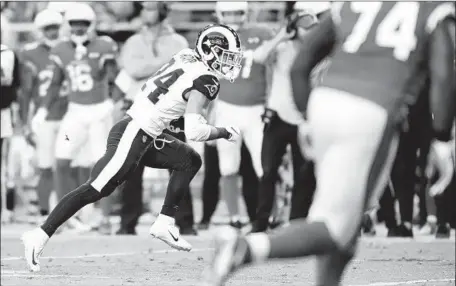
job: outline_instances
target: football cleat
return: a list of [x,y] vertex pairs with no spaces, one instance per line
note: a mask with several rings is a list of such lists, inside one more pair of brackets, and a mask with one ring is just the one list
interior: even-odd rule
[[40,265],[39,258],[46,244],[50,237],[39,227],[24,233],[21,238],[22,242],[24,246],[25,257],[27,264],[29,268],[32,272],[36,272],[40,271]]
[[151,227],[149,232],[151,236],[161,240],[173,248],[184,251],[190,251],[192,248],[191,244],[181,237],[179,230],[175,225],[173,220],[159,216],[156,220]]
[[202,275],[202,285],[207,286],[219,286],[224,285],[224,283],[230,274],[241,267],[245,263],[245,259],[248,248],[247,242],[240,232],[236,228],[230,227],[224,227],[217,231],[217,233],[214,239],[215,247],[215,251],[213,259],[211,263],[204,271]]

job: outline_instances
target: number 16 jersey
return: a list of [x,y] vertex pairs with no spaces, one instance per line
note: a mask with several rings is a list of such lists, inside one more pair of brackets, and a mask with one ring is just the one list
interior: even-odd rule
[[197,90],[206,96],[209,100],[213,100],[217,97],[220,87],[219,81],[210,70],[199,58],[195,51],[191,49],[185,49],[178,53],[166,64],[159,69],[154,76],[148,79],[136,96],[133,104],[127,113],[146,133],[155,138],[161,134],[163,130],[169,126],[170,122],[183,116],[185,112],[188,99],[186,94],[192,90]]

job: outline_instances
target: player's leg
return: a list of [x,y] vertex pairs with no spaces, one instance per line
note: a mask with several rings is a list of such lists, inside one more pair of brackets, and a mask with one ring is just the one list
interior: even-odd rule
[[271,215],[274,202],[276,185],[278,178],[278,171],[285,153],[288,142],[284,137],[287,133],[288,124],[283,123],[281,119],[277,117],[271,119],[271,122],[265,126],[261,151],[261,161],[263,169],[263,175],[260,180],[258,195],[258,206],[256,215],[256,219],[252,226],[252,232],[259,232],[264,231],[268,228],[270,215]]
[[108,138],[107,147],[105,154],[95,165],[92,170],[91,175],[88,181],[74,190],[66,194],[50,214],[48,218],[41,227],[25,233],[22,238],[25,248],[25,256],[28,264],[32,271],[39,271],[39,265],[38,258],[48,240],[62,224],[87,204],[95,202],[111,194],[117,186],[121,184],[137,165],[153,140],[143,132],[138,125],[129,118],[126,118],[118,123],[112,128]]
[[[238,181],[239,177],[238,175],[241,157],[241,149],[242,139],[240,135],[237,142],[230,142],[226,140],[218,140],[216,141],[219,159],[219,166],[221,175],[220,182],[221,197],[225,202],[227,206],[230,218],[230,222],[232,226],[241,227],[239,209],[239,199],[240,191]],[[241,120],[247,120],[244,116],[243,108],[221,101],[217,102],[216,125],[219,126],[226,126],[233,125],[238,126],[241,130],[241,134],[243,137],[243,125]]]
[[241,159],[239,173],[241,177],[242,181],[242,193],[246,206],[250,222],[251,223],[255,220],[258,201],[259,178],[256,173],[253,164],[251,156],[249,151],[244,142],[241,148]]
[[317,282],[316,285],[321,286],[340,285],[340,281],[349,262],[351,261],[355,254],[356,246],[353,246],[353,248],[349,250],[345,251],[337,251],[331,254],[323,255],[317,257],[317,271],[316,278]]
[[[90,149],[90,153],[92,156],[91,161],[87,162],[89,166],[93,165],[94,161],[102,156],[105,151],[106,147],[106,141],[108,137],[109,131],[112,126],[112,118],[110,114],[107,116],[99,120],[94,120],[90,125],[89,129],[89,133],[88,144],[87,149]],[[110,222],[110,216],[112,208],[112,200],[109,196],[100,200],[100,205],[102,217],[98,225],[98,232],[105,235],[108,235],[112,233],[112,226]],[[85,180],[87,180],[87,176]]]
[[[261,152],[264,130],[264,124],[262,121],[261,116],[264,110],[264,106],[250,106],[245,114],[245,120],[246,124],[243,125],[243,138],[245,147],[248,149],[248,154],[243,150],[241,149],[241,171],[243,179],[243,191],[244,196],[248,210],[250,209],[249,216],[252,223],[256,214],[256,208],[258,200],[258,194],[259,180],[263,175],[263,169],[261,161]],[[251,174],[251,169],[253,166],[254,174]],[[243,163],[244,159],[248,163]],[[248,185],[244,187],[244,184]]]
[[40,214],[44,217],[48,215],[50,210],[49,203],[50,195],[54,188],[54,184],[53,171],[55,163],[55,144],[60,122],[58,121],[46,121],[43,125],[38,134],[36,134],[36,144],[37,164],[40,175],[37,187],[37,192],[40,209]]
[[55,174],[56,190],[58,199],[60,200],[67,194],[68,190],[74,189],[77,185],[75,174],[71,168],[71,163],[76,157],[85,141],[87,140],[88,136],[86,120],[87,115],[80,113],[70,107],[69,109],[63,118],[60,127],[59,132],[57,136],[55,149],[56,165]]
[[220,176],[219,161],[217,147],[211,143],[206,143],[204,146],[204,177],[202,191],[202,195],[203,213],[201,221],[198,226],[199,229],[208,229],[210,221],[214,213],[219,200],[219,191],[220,193],[219,184]]
[[162,240],[172,247],[181,250],[189,251],[192,248],[190,244],[180,237],[179,232],[175,226],[175,216],[179,205],[187,190],[190,183],[201,167],[202,161],[200,155],[189,145],[168,134],[162,134],[155,140],[154,145],[150,147],[140,163],[153,168],[168,169],[172,170],[164,202],[159,216],[152,226],[150,230],[151,235]]
[[[386,111],[370,102],[361,101],[357,98],[335,94],[331,91],[324,90],[316,96],[312,97],[309,103],[309,116],[312,129],[313,144],[315,149],[317,188],[314,201],[307,221],[301,219],[293,221],[289,226],[271,234],[258,233],[242,238],[232,230],[227,230],[218,236],[218,250],[212,266],[208,269],[206,279],[214,281],[216,285],[225,279],[228,273],[242,265],[252,262],[258,262],[273,258],[286,258],[343,253],[351,248],[357,237],[367,198],[374,198],[370,204],[378,197],[382,188],[378,182],[386,179],[389,172],[380,172],[390,170],[393,156],[387,156],[389,150],[397,146],[397,140],[392,140],[392,129],[386,128],[388,120]],[[327,105],[330,101],[335,105]]]
[[240,165],[241,149],[242,140],[240,137],[239,140],[235,142],[230,142],[226,140],[217,140],[217,149],[219,160],[219,167],[221,175],[220,182],[221,197],[225,202],[229,213],[231,226],[232,225],[240,228],[239,201],[239,195],[240,191],[238,183],[238,173]]
[[8,166],[9,145],[13,132],[12,117],[11,108],[2,108],[1,111],[1,118],[0,122],[1,124],[0,133],[1,131],[0,137],[2,141],[1,148],[2,148],[1,155],[1,169],[0,167],[1,174],[1,178],[0,182],[1,186],[2,206],[2,216],[1,218],[2,222],[9,222],[12,218],[12,214],[10,210],[11,207],[9,202],[11,201],[11,194],[9,186],[7,186],[8,182],[8,172],[9,164]]

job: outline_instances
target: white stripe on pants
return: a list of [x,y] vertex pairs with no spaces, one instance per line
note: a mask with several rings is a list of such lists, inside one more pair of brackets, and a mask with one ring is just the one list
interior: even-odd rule
[[91,184],[96,190],[100,192],[108,183],[119,171],[122,167],[126,160],[129,152],[131,148],[132,144],[140,129],[134,121],[130,121],[127,126],[122,135],[119,143],[115,152],[113,156],[106,165],[101,171]]

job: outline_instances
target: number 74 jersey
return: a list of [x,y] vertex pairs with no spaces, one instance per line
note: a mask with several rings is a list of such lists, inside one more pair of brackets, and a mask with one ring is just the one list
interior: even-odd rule
[[194,50],[190,49],[184,49],[173,57],[168,63],[163,66],[150,78],[146,82],[136,96],[133,104],[127,113],[144,131],[154,138],[160,135],[164,129],[168,128],[171,121],[178,119],[184,115],[188,101],[187,94],[192,90],[197,90],[210,100],[214,100],[218,95],[220,87],[219,81],[210,70],[199,58]]
[[454,3],[450,2],[336,2],[333,7],[333,14],[335,19],[339,18],[338,29],[341,46],[336,50],[332,58],[332,63],[323,81],[323,86],[345,91],[362,97],[375,102],[388,110],[394,110],[403,100],[403,90],[409,75],[411,64],[418,57],[426,56],[419,54],[425,52],[429,37],[436,25],[443,19],[448,16],[454,15]]

